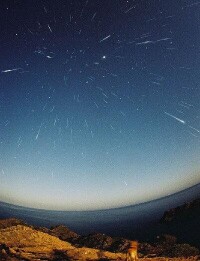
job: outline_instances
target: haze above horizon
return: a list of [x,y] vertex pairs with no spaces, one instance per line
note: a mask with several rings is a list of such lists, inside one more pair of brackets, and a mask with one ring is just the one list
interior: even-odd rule
[[163,0],[148,1],[130,0],[102,1],[98,0],[52,1],[16,1],[3,2],[0,14],[4,30],[1,35],[0,94],[0,200],[9,203],[37,208],[71,210],[103,209],[136,204],[165,196],[189,187],[200,182],[200,57],[199,4],[192,0],[181,1]]

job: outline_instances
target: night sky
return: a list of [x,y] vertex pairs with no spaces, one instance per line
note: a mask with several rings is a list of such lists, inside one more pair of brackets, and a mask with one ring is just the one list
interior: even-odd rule
[[0,200],[20,205],[39,208],[73,210],[100,209],[136,204],[170,194],[200,182],[200,21],[200,2],[196,0],[105,0],[60,0],[56,1],[26,0],[1,0],[0,15],[1,34],[0,39]]

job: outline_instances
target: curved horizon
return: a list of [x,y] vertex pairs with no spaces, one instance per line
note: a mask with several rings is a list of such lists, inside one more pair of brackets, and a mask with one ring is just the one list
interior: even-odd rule
[[188,4],[171,0],[156,0],[151,3],[147,0],[113,1],[109,0],[105,3],[99,0],[49,1],[45,3],[41,0],[36,3],[23,0],[16,2],[4,2],[0,12],[5,30],[1,34],[0,96],[0,198],[10,202],[38,208],[71,210],[104,209],[114,208],[151,200],[176,192],[200,182],[200,58],[199,46],[200,38],[198,9],[199,5],[190,0]]
[[173,196],[183,192],[191,189],[200,185],[200,182],[197,183],[192,185],[188,187],[182,189],[178,191],[174,192],[170,194],[167,194],[157,198],[149,199],[146,201],[144,201],[132,204],[119,206],[114,206],[110,208],[103,208],[85,209],[70,209],[72,210],[64,209],[59,209],[55,208],[55,209],[44,208],[40,208],[32,206],[32,208],[29,204],[27,205],[21,205],[16,203],[12,203],[8,201],[2,201],[0,198],[0,202],[3,203],[11,205],[15,207],[32,209],[37,210],[46,211],[71,212],[85,212],[100,211],[104,211],[125,208],[133,207],[139,205],[146,204],[155,201],[161,200],[168,197],[173,197]]

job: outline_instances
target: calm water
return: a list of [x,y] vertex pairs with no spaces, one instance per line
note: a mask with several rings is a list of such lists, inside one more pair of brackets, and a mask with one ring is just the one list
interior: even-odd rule
[[131,238],[133,234],[139,236],[141,236],[140,230],[145,227],[150,229],[158,225],[158,221],[166,210],[184,203],[200,196],[200,184],[197,185],[185,190],[167,197],[145,203],[132,206],[108,210],[90,211],[48,211],[22,207],[0,202],[0,218],[16,217],[22,219],[31,224],[39,226],[45,226],[49,227],[54,225],[63,224],[67,226],[71,229],[81,234],[87,234],[93,232],[99,232],[114,236],[121,236]]

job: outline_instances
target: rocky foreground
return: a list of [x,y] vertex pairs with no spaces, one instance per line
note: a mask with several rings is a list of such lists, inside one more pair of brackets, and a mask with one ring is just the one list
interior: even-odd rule
[[89,248],[77,248],[68,243],[46,233],[38,231],[26,226],[18,225],[14,226],[0,230],[1,260],[65,260],[99,260],[101,256],[111,260],[124,260],[124,254],[115,254],[107,252],[102,253],[98,250]]
[[[35,228],[26,224],[22,221],[17,219],[8,219],[4,220],[0,220],[0,260],[21,261],[52,260],[56,261],[73,260],[78,260],[82,261],[87,260],[126,260],[126,250],[129,244],[128,240],[120,238],[112,238],[102,234],[93,234],[83,237],[71,231],[65,226],[58,226],[50,229],[44,228]],[[139,252],[140,260],[152,260],[157,261],[172,260],[176,261],[183,260],[200,260],[198,249],[186,244],[175,244],[175,237],[164,235],[161,242],[153,245],[141,242]]]

